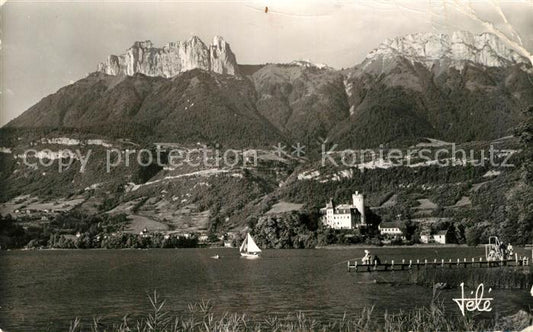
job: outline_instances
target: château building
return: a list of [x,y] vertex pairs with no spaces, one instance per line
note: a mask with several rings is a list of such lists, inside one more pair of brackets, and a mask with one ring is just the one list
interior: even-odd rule
[[356,191],[352,196],[352,200],[351,204],[342,204],[336,205],[331,199],[326,205],[326,207],[321,209],[323,216],[323,223],[328,226],[334,229],[351,229],[366,226],[366,223],[364,207],[364,195]]

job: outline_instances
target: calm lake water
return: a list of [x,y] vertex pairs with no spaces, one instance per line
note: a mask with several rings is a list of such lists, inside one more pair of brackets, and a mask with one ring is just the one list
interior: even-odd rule
[[[392,312],[430,304],[432,289],[401,283],[407,281],[409,272],[365,273],[347,273],[345,260],[363,257],[363,248],[350,249],[282,250],[264,250],[262,258],[255,260],[241,259],[237,249],[172,249],[138,250],[84,250],[14,251],[0,253],[0,327],[8,331],[68,330],[69,322],[78,316],[86,321],[100,315],[105,321],[128,314],[134,316],[148,311],[150,307],[147,295],[156,289],[167,302],[166,308],[177,314],[184,312],[188,304],[211,299],[217,312],[245,313],[258,319],[275,314],[284,315],[300,311],[321,320],[341,317],[345,313],[356,312],[366,306],[375,306],[375,310]],[[371,248],[371,252],[383,260],[420,259],[449,259],[478,257],[484,255],[484,248]],[[533,305],[529,290],[492,290],[493,313],[508,314]],[[460,312],[451,298],[460,296],[459,288],[441,292],[441,297],[452,312]],[[219,253],[221,260],[210,259]],[[393,284],[379,284],[383,281],[393,281]]]

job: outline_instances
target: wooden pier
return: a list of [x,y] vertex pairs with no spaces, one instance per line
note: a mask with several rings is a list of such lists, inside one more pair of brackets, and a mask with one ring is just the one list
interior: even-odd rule
[[428,268],[481,268],[506,267],[514,267],[529,266],[529,257],[519,257],[515,255],[515,259],[511,259],[494,261],[488,261],[481,258],[477,260],[473,258],[469,259],[463,258],[462,260],[458,259],[454,261],[450,259],[446,261],[443,259],[439,260],[435,259],[432,261],[416,259],[418,260],[408,260],[402,259],[400,263],[393,260],[389,263],[385,261],[379,264],[377,262],[373,264],[362,264],[355,261],[352,262],[348,261],[347,264],[348,272],[371,272],[398,271]]

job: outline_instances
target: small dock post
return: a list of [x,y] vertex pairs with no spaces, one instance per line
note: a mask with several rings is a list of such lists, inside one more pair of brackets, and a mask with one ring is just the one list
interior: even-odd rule
[[355,260],[353,265],[351,265],[349,259],[347,262],[347,266],[348,272],[352,272],[350,271],[353,270],[356,272],[357,272],[357,259],[356,262]]
[[444,259],[441,259],[441,267],[444,267]]
[[411,269],[412,265],[412,260],[409,260],[409,269]]
[[391,260],[391,271],[394,271],[394,260]]

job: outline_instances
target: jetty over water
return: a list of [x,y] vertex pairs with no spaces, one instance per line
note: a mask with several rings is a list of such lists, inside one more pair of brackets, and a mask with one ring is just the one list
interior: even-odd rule
[[468,259],[466,258],[453,260],[451,259],[445,260],[443,259],[439,260],[435,259],[432,261],[416,259],[418,260],[407,260],[395,261],[393,260],[389,262],[385,261],[381,263],[367,264],[362,264],[356,261],[347,261],[347,266],[348,272],[374,272],[399,271],[415,269],[434,268],[483,268],[506,267],[516,267],[529,266],[530,262],[528,257],[518,257],[516,254],[514,259],[498,260],[488,260],[481,258],[478,260],[474,258]]

